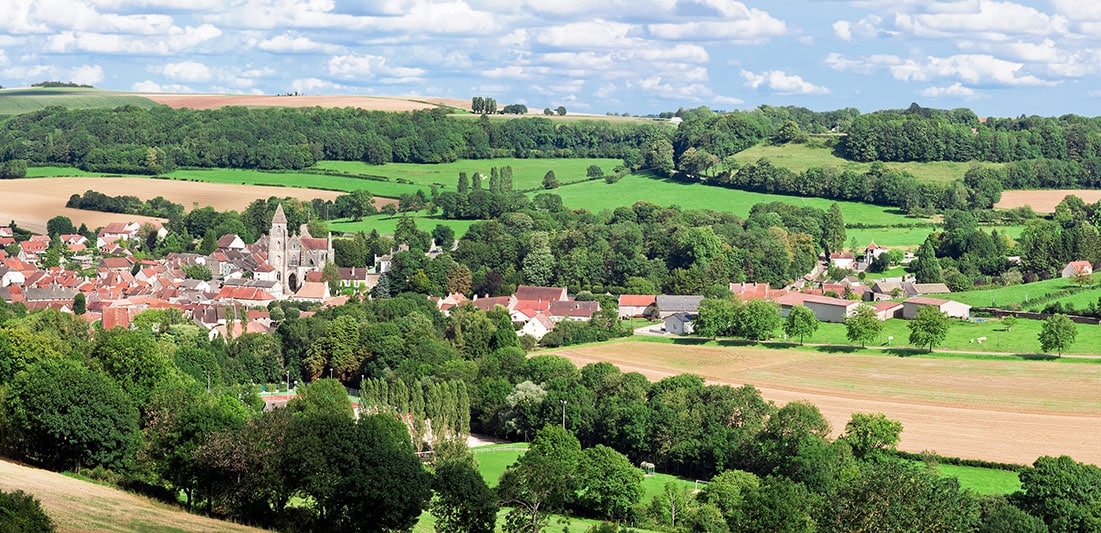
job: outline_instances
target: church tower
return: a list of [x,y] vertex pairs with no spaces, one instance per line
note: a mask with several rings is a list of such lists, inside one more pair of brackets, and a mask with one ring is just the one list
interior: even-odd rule
[[278,204],[273,218],[268,240],[269,245],[268,256],[268,262],[278,273],[279,281],[283,286],[285,292],[289,293],[291,289],[288,283],[288,262],[287,258],[288,240],[287,218],[281,204]]

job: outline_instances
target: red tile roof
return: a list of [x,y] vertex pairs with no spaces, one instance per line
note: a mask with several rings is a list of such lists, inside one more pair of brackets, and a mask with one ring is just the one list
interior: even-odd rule
[[656,299],[656,295],[637,295],[626,294],[620,295],[618,303],[620,307],[624,307],[628,306],[633,307],[646,307],[655,303]]

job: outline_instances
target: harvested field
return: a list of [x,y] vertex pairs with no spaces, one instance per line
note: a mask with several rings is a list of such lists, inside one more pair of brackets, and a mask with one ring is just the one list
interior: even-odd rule
[[138,95],[153,101],[173,108],[214,109],[229,106],[264,107],[311,107],[336,108],[352,107],[378,111],[408,111],[434,108],[441,105],[463,109],[470,107],[470,100],[440,98],[369,96],[304,96],[189,94],[163,94],[153,93]]
[[832,354],[786,349],[680,345],[649,342],[629,341],[553,350],[580,366],[602,360],[618,365],[624,372],[637,371],[654,380],[681,373],[696,373],[712,383],[756,386],[765,398],[780,404],[802,399],[817,405],[838,436],[853,412],[880,412],[905,424],[899,448],[910,452],[933,451],[942,455],[1030,465],[1040,455],[1069,455],[1080,461],[1101,465],[1101,366],[1033,361],[984,361],[957,359],[902,358],[883,355]]
[[1080,197],[1086,204],[1091,204],[1101,200],[1101,190],[1086,190],[1078,189],[1076,190],[1008,190],[1002,192],[1001,199],[994,207],[1008,209],[1025,206],[1030,206],[1036,213],[1052,213],[1057,205],[1068,195],[1074,195]]
[[22,490],[36,496],[60,532],[115,531],[262,531],[187,513],[176,508],[112,488],[74,479],[55,473],[0,460],[0,489],[7,491]]
[[341,192],[299,188],[222,184],[140,178],[122,178],[82,177],[78,178],[48,178],[4,180],[0,197],[0,223],[4,224],[13,219],[19,226],[38,233],[45,233],[46,222],[52,217],[60,215],[69,217],[76,227],[83,223],[92,229],[114,222],[144,219],[149,217],[73,209],[64,207],[70,196],[94,190],[110,196],[129,195],[145,200],[160,196],[183,205],[186,210],[209,205],[217,210],[244,210],[252,200],[290,196],[305,200],[319,198],[334,200]]

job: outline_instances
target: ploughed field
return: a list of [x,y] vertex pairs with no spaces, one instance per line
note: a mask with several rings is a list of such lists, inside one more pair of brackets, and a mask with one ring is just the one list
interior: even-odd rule
[[1025,206],[1030,206],[1036,213],[1051,213],[1055,211],[1055,207],[1068,195],[1079,196],[1086,204],[1091,204],[1101,200],[1101,190],[1081,189],[1054,190],[1048,189],[1044,190],[1012,190],[1002,191],[1001,199],[994,207],[1007,209]]
[[103,212],[66,208],[66,204],[71,195],[93,190],[111,196],[127,195],[146,200],[160,196],[184,206],[185,210],[210,206],[219,211],[233,210],[242,211],[255,199],[265,199],[272,196],[281,197],[292,196],[306,201],[316,198],[333,200],[343,192],[299,188],[191,182],[185,181],[137,178],[74,177],[70,178],[35,178],[4,180],[0,202],[0,225],[14,219],[18,226],[37,233],[45,234],[47,221],[51,218],[60,215],[69,217],[76,227],[83,223],[92,229],[114,222],[150,219],[136,215]]
[[948,456],[1030,465],[1040,455],[1069,455],[1080,461],[1101,465],[1101,365],[1063,363],[1055,361],[1000,361],[813,352],[801,350],[627,341],[552,350],[547,352],[565,356],[579,366],[599,361],[614,363],[625,372],[638,371],[653,381],[684,372],[700,375],[712,384],[755,385],[765,399],[781,404],[802,399],[817,405],[838,436],[853,412],[880,412],[905,424],[899,448],[911,452],[931,451]]

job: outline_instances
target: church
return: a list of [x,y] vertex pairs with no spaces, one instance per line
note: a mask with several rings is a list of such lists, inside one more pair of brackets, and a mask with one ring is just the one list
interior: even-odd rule
[[291,235],[288,230],[288,222],[284,211],[280,203],[274,214],[270,231],[259,244],[266,245],[268,263],[274,268],[277,273],[279,282],[283,285],[284,293],[289,296],[297,292],[306,280],[307,273],[314,272],[320,273],[328,262],[334,260],[335,256],[332,241],[331,233],[325,238],[315,238],[311,236],[305,223],[300,227],[297,235]]

